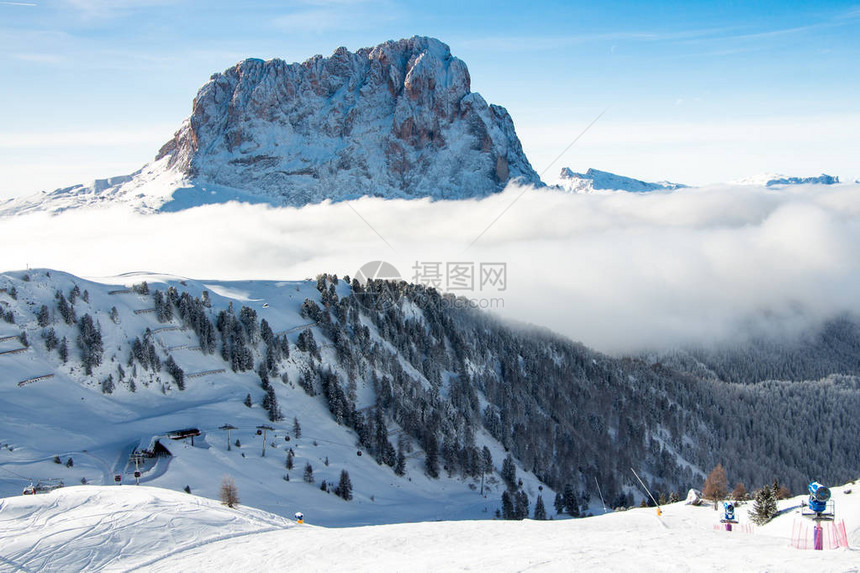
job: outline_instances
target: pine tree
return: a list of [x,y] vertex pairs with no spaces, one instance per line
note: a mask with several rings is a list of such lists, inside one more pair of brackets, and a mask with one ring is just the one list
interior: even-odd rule
[[293,430],[294,438],[296,439],[300,439],[302,434],[301,427],[297,418],[298,417],[294,417],[293,424]]
[[303,478],[305,482],[309,483],[313,483],[314,481],[313,473],[313,469],[310,463],[306,463],[304,470]]
[[394,468],[394,473],[399,476],[403,476],[406,470],[405,467],[405,454],[402,442],[398,442],[397,454],[395,463]]
[[335,494],[347,501],[352,500],[353,496],[352,491],[353,487],[348,473],[346,470],[342,470],[338,485],[335,489]]
[[37,314],[37,322],[40,327],[46,327],[50,322],[50,315],[49,310],[47,306],[43,304],[40,308]]
[[514,511],[515,519],[520,520],[526,519],[528,517],[529,509],[529,501],[528,496],[525,491],[519,490],[515,495],[514,500],[515,504]]
[[750,517],[753,522],[758,525],[762,525],[768,522],[778,511],[776,498],[775,494],[769,486],[766,485],[755,493],[754,498],[755,499]]
[[556,511],[559,515],[563,512],[564,508],[564,499],[560,492],[556,494],[554,501],[554,507]]
[[576,494],[572,485],[568,484],[564,487],[563,502],[563,506],[565,511],[570,515],[574,517],[579,517],[580,515],[579,506]]
[[435,435],[431,434],[426,438],[425,451],[425,468],[428,475],[432,478],[439,478],[438,442]]
[[541,495],[538,495],[535,505],[533,517],[536,520],[547,520],[546,510]]
[[517,488],[516,467],[512,457],[509,453],[503,462],[501,473],[502,478],[509,490],[515,491]]
[[727,480],[725,471],[720,462],[712,470],[706,479],[703,486],[702,492],[704,498],[714,501],[714,508],[716,511],[718,502],[726,497],[728,493],[727,484]]
[[63,337],[58,348],[58,352],[61,359],[63,363],[66,363],[68,359],[68,345],[66,337]]
[[515,512],[512,498],[511,493],[507,490],[505,490],[502,495],[502,515],[503,519],[510,520],[514,519]]
[[243,402],[246,407],[251,408],[252,406],[252,401],[250,393],[249,392],[246,396],[245,400]]
[[292,448],[291,448],[287,451],[286,458],[286,468],[287,470],[291,470],[293,469],[294,461],[294,454]]

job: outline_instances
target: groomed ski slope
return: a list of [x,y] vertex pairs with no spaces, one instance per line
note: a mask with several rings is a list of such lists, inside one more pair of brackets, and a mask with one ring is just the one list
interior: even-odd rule
[[[817,552],[797,550],[789,545],[802,495],[779,503],[783,513],[769,524],[749,533],[714,531],[719,515],[710,506],[694,507],[678,503],[664,507],[660,518],[653,507],[583,519],[536,522],[483,521],[431,522],[331,529],[296,522],[243,506],[230,510],[217,502],[179,492],[141,486],[75,486],[41,495],[0,499],[0,571],[305,571],[575,571],[859,571],[860,552],[853,548]],[[837,516],[846,522],[850,545],[860,547],[860,491],[846,496],[847,487],[833,487]],[[741,524],[748,523],[746,504],[737,512]]]

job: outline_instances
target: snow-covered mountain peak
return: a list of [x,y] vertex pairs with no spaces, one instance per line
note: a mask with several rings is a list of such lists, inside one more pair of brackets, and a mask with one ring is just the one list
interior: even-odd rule
[[187,174],[210,183],[259,191],[277,203],[294,205],[362,196],[455,198],[484,196],[499,191],[515,177],[538,185],[539,179],[526,159],[507,111],[470,92],[470,77],[465,62],[451,55],[448,46],[433,38],[413,37],[351,52],[339,47],[331,57],[316,56],[300,64],[275,60],[248,59],[211,78],[195,98],[192,115],[157,155]]
[[566,167],[561,169],[559,185],[564,189],[571,192],[581,193],[616,190],[641,193],[659,190],[673,190],[686,187],[686,185],[666,181],[656,182],[647,182],[590,168],[584,173],[578,173]]
[[0,204],[0,216],[37,210],[58,211],[81,206],[127,204],[142,212],[169,211],[232,200],[294,206],[361,197],[459,199],[485,196],[501,191],[511,180],[543,185],[524,154],[509,113],[470,91],[471,80],[466,64],[452,55],[448,46],[436,39],[417,36],[351,52],[342,46],[329,57],[315,56],[301,63],[249,58],[214,76],[197,93],[190,116],[157,154],[155,161],[132,175],[72,187]]

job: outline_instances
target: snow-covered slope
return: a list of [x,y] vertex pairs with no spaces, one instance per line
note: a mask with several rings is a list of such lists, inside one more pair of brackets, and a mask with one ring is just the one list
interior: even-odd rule
[[637,193],[641,193],[662,190],[673,190],[686,187],[686,185],[664,181],[653,183],[622,176],[607,172],[589,168],[586,173],[577,173],[566,167],[561,170],[559,186],[570,192],[583,193],[617,190]]
[[860,528],[860,493],[845,494],[852,486],[833,488],[838,518],[845,521],[850,547],[824,551],[803,551],[791,547],[792,531],[796,524],[806,524],[797,513],[802,497],[780,501],[781,514],[764,527],[751,528],[747,515],[750,504],[738,508],[739,525],[733,533],[715,529],[720,514],[709,507],[696,507],[678,503],[665,506],[660,517],[652,507],[577,520],[507,522],[501,521],[430,522],[335,529],[298,524],[240,506],[233,510],[194,496],[152,488],[79,486],[27,498],[0,499],[0,568],[49,571],[139,570],[152,571],[256,571],[277,569],[305,571],[559,571],[582,570],[619,571],[769,571],[856,571]]
[[766,173],[738,180],[733,182],[735,184],[760,186],[767,187],[791,185],[815,184],[828,185],[839,184],[839,177],[823,174],[818,176],[800,177],[771,173]]
[[[504,487],[495,473],[488,472],[481,491],[481,478],[441,475],[437,480],[425,475],[425,452],[393,421],[377,427],[396,446],[405,443],[404,475],[397,475],[391,466],[378,462],[352,429],[333,417],[319,388],[311,393],[302,388],[302,379],[321,363],[345,381],[350,375],[337,365],[336,350],[313,321],[301,315],[305,299],[319,299],[318,281],[267,281],[226,283],[147,273],[132,273],[97,283],[56,271],[36,270],[0,275],[0,317],[15,321],[0,320],[0,496],[18,495],[31,482],[112,484],[119,474],[123,483],[134,483],[135,464],[129,461],[133,450],[151,449],[156,438],[170,453],[169,457],[143,460],[141,483],[181,491],[187,486],[195,494],[217,499],[222,476],[234,477],[244,504],[286,516],[302,509],[315,523],[341,526],[416,520],[486,518],[493,516]],[[176,314],[166,322],[157,321],[152,292],[170,285],[209,301],[204,312],[213,316],[233,305],[257,312],[277,336],[289,341],[291,356],[278,359],[277,376],[271,370],[271,388],[284,419],[272,422],[264,405],[267,394],[256,365],[266,358],[249,340],[254,366],[233,371],[218,349],[207,355],[199,338]],[[83,351],[77,341],[83,316],[91,316],[102,337],[103,356],[88,376],[81,361]],[[349,387],[356,407],[369,418],[376,399],[369,374],[360,372]],[[163,367],[147,368],[132,355],[155,355],[162,364],[170,357],[184,372],[184,392]],[[499,469],[505,457],[505,448],[483,431],[473,437],[479,449],[486,445]],[[57,293],[69,294],[78,291],[72,309],[79,323],[66,324],[58,308]],[[330,492],[338,483],[342,469],[348,471],[354,488],[354,500],[347,502]],[[307,330],[319,341],[318,358],[296,348],[297,338]],[[69,360],[63,362],[57,349],[46,351],[46,331],[67,342]],[[520,468],[519,475],[533,501],[542,485],[533,475]],[[201,431],[195,439],[171,440],[169,432],[191,427]],[[50,308],[47,328],[38,327],[37,313],[43,304]],[[260,425],[269,425],[263,457],[263,438],[257,432]],[[342,280],[334,289],[342,298],[350,289]],[[313,482],[303,481],[306,464],[313,467]],[[229,448],[223,424],[233,425]],[[133,340],[143,340],[143,352],[135,352]],[[292,451],[292,468],[286,468],[286,457]],[[293,420],[299,421],[301,435],[297,437]],[[150,293],[139,292],[145,280]],[[423,377],[410,367],[409,376]]]
[[351,52],[339,47],[331,57],[316,56],[304,62],[289,64],[281,60],[247,59],[216,75],[197,92],[191,115],[158,154],[155,161],[136,174],[0,204],[0,215],[37,210],[57,211],[67,208],[121,202],[145,212],[159,209],[172,210],[233,199],[294,206],[366,196],[449,199],[482,197],[501,191],[513,179],[536,185],[543,185],[524,154],[509,113],[502,107],[488,104],[480,94],[470,92],[470,77],[465,63],[452,55],[448,46],[433,38],[413,37]]

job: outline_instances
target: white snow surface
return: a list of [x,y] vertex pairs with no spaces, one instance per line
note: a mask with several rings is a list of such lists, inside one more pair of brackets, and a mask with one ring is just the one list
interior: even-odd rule
[[[768,524],[748,532],[715,530],[720,514],[708,506],[693,507],[680,503],[664,506],[660,517],[654,508],[643,508],[577,520],[424,522],[333,529],[314,526],[314,516],[307,513],[304,525],[242,506],[231,510],[213,501],[182,493],[141,486],[80,486],[61,489],[48,494],[0,499],[0,571],[254,571],[293,570],[306,572],[355,571],[726,571],[858,571],[860,536],[860,493],[846,494],[850,486],[833,488],[838,517],[846,522],[850,547],[818,552],[791,548],[792,527],[798,520],[802,495],[779,503],[781,514]],[[749,524],[747,503],[736,511],[741,526]]]

